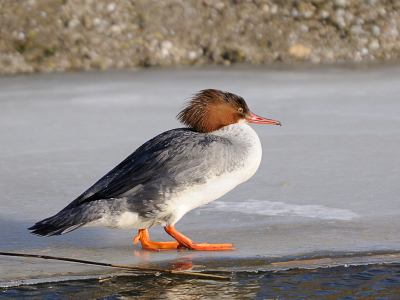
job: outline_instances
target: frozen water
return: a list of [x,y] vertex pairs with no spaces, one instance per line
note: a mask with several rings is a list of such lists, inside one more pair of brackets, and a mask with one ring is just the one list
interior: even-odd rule
[[300,216],[310,218],[316,218],[330,220],[350,220],[361,216],[349,210],[325,207],[320,205],[302,205],[288,204],[280,202],[273,202],[266,200],[256,200],[250,199],[246,201],[228,202],[230,201],[215,201],[207,207],[211,211],[215,209],[224,211],[244,213],[252,215],[279,216]]
[[[377,64],[332,66],[292,65],[146,69],[119,70],[100,72],[20,75],[0,78],[0,191],[1,251],[54,255],[131,265],[148,265],[184,259],[275,257],[321,253],[400,251],[400,72],[399,64]],[[251,110],[258,115],[281,121],[283,126],[254,125],[263,145],[263,160],[257,173],[248,181],[215,202],[188,213],[177,225],[177,229],[197,242],[233,242],[238,250],[234,252],[200,252],[186,251],[148,252],[131,243],[137,232],[126,230],[118,231],[100,227],[84,228],[62,236],[49,238],[30,235],[26,229],[35,222],[56,213],[148,139],[166,130],[180,126],[175,117],[185,100],[193,93],[206,88],[216,88],[239,94],[245,98]],[[45,278],[73,273],[77,276],[103,272],[100,268],[85,266],[77,267],[67,263],[0,257],[0,281],[18,277]],[[170,240],[161,227],[150,229],[151,240]]]

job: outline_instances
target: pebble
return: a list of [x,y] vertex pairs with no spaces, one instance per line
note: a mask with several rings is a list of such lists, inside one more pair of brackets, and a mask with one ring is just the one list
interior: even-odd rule
[[118,25],[112,25],[111,27],[111,31],[115,34],[120,34],[121,32],[121,27]]
[[361,53],[363,55],[367,55],[369,52],[367,48],[362,48]]
[[303,58],[311,54],[311,50],[310,48],[300,44],[296,44],[298,45],[291,46],[289,49],[289,54],[293,57],[299,58]]
[[302,14],[306,19],[307,19],[311,18],[314,14],[314,13],[311,9],[307,9],[303,11]]
[[380,49],[379,48],[380,46],[378,41],[377,40],[373,40],[369,45],[369,49],[374,50]]
[[96,18],[93,19],[93,25],[97,26],[101,24],[101,19],[100,19],[96,17]]
[[262,11],[267,14],[270,12],[270,8],[268,4],[264,4],[262,7]]
[[325,10],[321,10],[319,13],[319,17],[322,19],[326,19],[329,18],[330,14],[329,12]]
[[166,40],[161,43],[161,56],[164,58],[170,55],[171,51],[173,47],[173,43],[171,42]]
[[80,21],[78,19],[75,18],[71,19],[68,23],[68,27],[70,28],[74,28],[80,25]]
[[343,8],[347,6],[347,1],[345,0],[335,0],[335,5],[339,7],[342,7]]
[[359,35],[363,33],[363,29],[362,26],[358,25],[355,25],[350,28],[350,32],[354,35]]
[[372,28],[372,31],[373,35],[378,36],[379,36],[381,32],[380,33],[380,28],[376,25],[375,24]]
[[345,15],[345,11],[342,9],[337,9],[335,13],[332,17],[332,22],[338,26],[340,28],[345,28],[347,27],[344,16]]
[[197,53],[194,51],[189,51],[188,54],[188,58],[191,60],[193,60],[197,58]]
[[309,27],[307,25],[303,24],[300,25],[300,30],[303,32],[308,32],[309,31]]
[[215,5],[216,9],[219,10],[223,10],[225,8],[225,4],[222,2],[217,2]]
[[109,13],[111,13],[115,11],[116,9],[116,5],[115,3],[111,3],[109,4],[108,4],[106,8]]

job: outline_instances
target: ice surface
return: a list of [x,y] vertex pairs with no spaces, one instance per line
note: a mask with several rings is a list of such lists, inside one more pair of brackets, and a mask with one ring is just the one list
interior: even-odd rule
[[256,200],[250,199],[246,201],[228,202],[230,201],[215,201],[207,207],[210,211],[217,210],[243,213],[253,215],[276,216],[300,216],[310,218],[316,218],[330,220],[350,220],[361,216],[349,210],[326,207],[319,205],[302,205],[288,204],[280,202],[273,202],[266,200]]
[[[162,262],[193,259],[271,257],[322,253],[400,251],[400,66],[395,64],[333,66],[293,65],[139,69],[73,73],[20,75],[0,78],[0,201],[1,251],[51,255],[131,265],[156,265]],[[281,121],[283,126],[254,125],[263,145],[263,160],[257,173],[248,181],[215,202],[188,213],[177,225],[177,229],[197,242],[233,242],[238,249],[234,252],[202,252],[184,251],[148,252],[131,243],[137,232],[102,228],[83,228],[63,236],[47,238],[29,234],[27,228],[37,221],[56,213],[148,139],[166,130],[180,126],[175,117],[190,94],[205,88],[216,88],[236,93],[244,97],[252,111],[261,116]],[[100,268],[85,266],[75,267],[68,263],[0,257],[0,281],[15,278],[49,278],[53,276],[78,275],[100,272]],[[150,230],[151,240],[170,240],[160,226]]]

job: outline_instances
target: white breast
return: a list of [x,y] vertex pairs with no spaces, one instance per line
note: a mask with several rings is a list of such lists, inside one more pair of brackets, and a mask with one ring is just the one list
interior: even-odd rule
[[[243,123],[237,123],[225,127],[212,133],[230,139],[237,151],[245,151],[244,160],[236,163],[242,166],[230,172],[225,172],[218,176],[211,176],[205,184],[192,186],[173,198],[168,206],[173,210],[171,217],[166,224],[161,224],[164,226],[174,225],[184,214],[193,209],[213,201],[219,198],[240,184],[246,181],[254,175],[260,165],[262,154],[261,144],[258,136],[254,130],[248,125]],[[233,159],[230,157],[221,157],[221,159]]]

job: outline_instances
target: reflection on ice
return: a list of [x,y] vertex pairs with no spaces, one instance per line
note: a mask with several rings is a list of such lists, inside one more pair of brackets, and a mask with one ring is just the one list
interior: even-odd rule
[[271,216],[296,216],[329,220],[349,220],[360,217],[360,215],[350,210],[326,207],[321,205],[304,205],[288,204],[281,202],[273,202],[265,200],[258,200],[250,199],[242,202],[214,201],[208,209],[212,210],[215,209],[223,211],[237,212],[241,213]]

